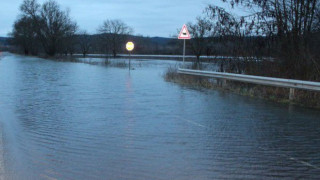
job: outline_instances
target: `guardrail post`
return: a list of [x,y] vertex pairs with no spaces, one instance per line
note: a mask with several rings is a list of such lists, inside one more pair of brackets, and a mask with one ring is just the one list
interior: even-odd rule
[[222,87],[226,87],[227,83],[227,80],[226,79],[222,79],[222,84],[221,85]]
[[217,79],[217,85],[221,87],[225,87],[227,84],[227,80],[225,79]]
[[295,88],[294,90],[294,88],[290,88],[289,99],[291,101],[295,100],[294,99]]

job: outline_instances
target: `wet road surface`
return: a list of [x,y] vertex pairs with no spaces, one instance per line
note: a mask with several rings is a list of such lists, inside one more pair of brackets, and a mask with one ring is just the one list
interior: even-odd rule
[[180,180],[191,179],[320,179],[320,111],[285,105],[213,90],[202,90],[165,82],[162,76],[169,65],[174,65],[175,61],[133,61],[134,70],[129,73],[127,69],[79,63],[57,62],[31,57],[25,57],[4,53],[0,56],[0,117],[2,141],[2,166],[4,179],[157,179],[161,180],[174,179]]

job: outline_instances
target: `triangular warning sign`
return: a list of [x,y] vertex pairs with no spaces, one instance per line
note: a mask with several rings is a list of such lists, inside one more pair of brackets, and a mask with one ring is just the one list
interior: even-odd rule
[[186,25],[183,25],[182,30],[180,32],[178,39],[191,39],[191,37]]

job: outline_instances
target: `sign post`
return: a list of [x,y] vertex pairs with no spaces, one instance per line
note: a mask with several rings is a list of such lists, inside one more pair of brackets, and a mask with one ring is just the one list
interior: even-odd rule
[[186,40],[192,39],[191,38],[191,37],[186,25],[183,25],[183,26],[178,37],[178,39],[182,39],[184,40],[183,51],[183,68],[185,68],[185,62],[184,64],[185,60],[185,53],[186,49],[185,51],[186,45]]
[[129,53],[129,70],[131,70],[131,52],[133,51],[134,47],[134,43],[133,42],[129,42],[126,44],[126,48]]

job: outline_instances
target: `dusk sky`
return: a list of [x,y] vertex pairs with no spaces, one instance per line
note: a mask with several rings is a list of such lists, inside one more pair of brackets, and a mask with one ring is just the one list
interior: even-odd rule
[[[118,19],[122,20],[134,29],[134,34],[136,35],[168,37],[175,34],[177,29],[181,27],[185,23],[194,21],[196,17],[202,14],[205,7],[209,4],[213,4],[229,8],[230,7],[219,0],[141,0],[57,0],[63,9],[69,8],[71,17],[78,23],[79,29],[86,30],[91,34],[96,33],[96,31],[105,19]],[[24,0],[1,0],[0,7],[1,7],[0,16],[0,36],[8,36],[8,33],[12,30],[12,26],[19,13],[19,7]],[[46,0],[37,0],[41,3]]]

